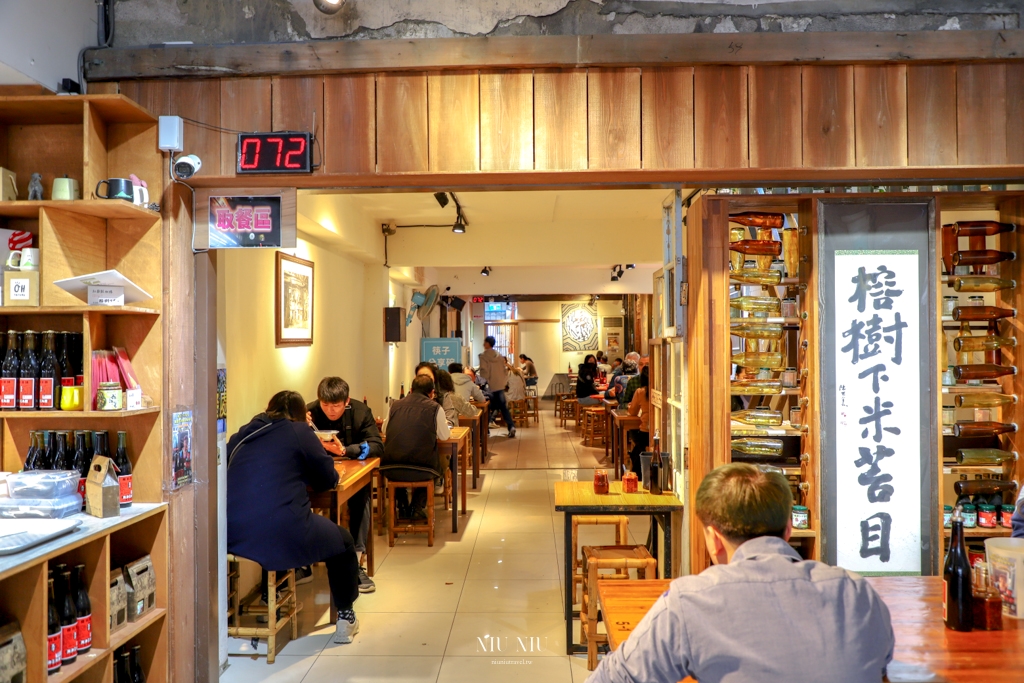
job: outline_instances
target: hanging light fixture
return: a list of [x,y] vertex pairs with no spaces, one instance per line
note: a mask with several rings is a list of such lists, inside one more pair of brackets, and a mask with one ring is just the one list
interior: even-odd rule
[[337,14],[343,6],[346,0],[313,0],[314,6],[322,13],[328,15]]
[[457,218],[452,228],[452,232],[458,234],[464,234],[466,231],[466,225],[462,218],[461,213]]
[[488,277],[491,271],[490,267],[485,266],[480,272],[481,276]]

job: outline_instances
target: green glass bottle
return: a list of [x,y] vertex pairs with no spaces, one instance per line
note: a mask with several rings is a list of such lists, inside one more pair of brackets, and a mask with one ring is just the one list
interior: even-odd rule
[[781,411],[777,411],[766,408],[756,408],[753,409],[733,411],[730,416],[733,421],[756,426],[781,426],[783,422],[783,417]]
[[1011,405],[1017,402],[1016,396],[1009,394],[987,393],[977,393],[973,394],[959,394],[954,397],[954,405],[958,408],[995,408],[1007,405]]
[[774,314],[779,314],[781,311],[781,301],[778,297],[764,296],[743,296],[730,299],[730,307],[736,309],[747,312],[754,312]]
[[782,369],[784,361],[782,352],[747,352],[732,355],[731,362],[742,367],[756,368]]
[[781,324],[771,323],[741,322],[743,323],[733,323],[730,330],[730,334],[749,339],[781,339],[783,335],[783,328]]
[[770,286],[776,286],[781,284],[782,278],[782,272],[778,270],[773,270],[739,269],[730,272],[730,279],[734,281],[746,284],[750,284]]
[[991,336],[981,336],[961,337],[957,336],[953,342],[953,347],[956,352],[983,352],[997,350],[1003,348],[1016,347],[1016,339],[1011,337]]
[[783,442],[778,439],[752,437],[736,438],[731,441],[731,448],[734,452],[750,456],[777,458],[783,455]]
[[1013,289],[1016,285],[1015,280],[986,276],[958,276],[953,279],[953,287],[955,291],[968,293],[973,292],[991,292],[1008,289]]
[[781,380],[742,380],[731,382],[731,393],[734,395],[774,395],[781,394],[783,390]]
[[994,448],[970,448],[966,449],[958,449],[956,455],[957,464],[969,466],[979,466],[998,465],[1016,460],[1016,452],[1007,451]]

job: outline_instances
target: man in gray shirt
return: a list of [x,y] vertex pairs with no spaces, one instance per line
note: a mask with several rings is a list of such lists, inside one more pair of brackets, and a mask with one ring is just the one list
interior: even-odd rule
[[858,575],[814,561],[803,561],[787,542],[791,532],[791,492],[783,474],[763,471],[751,464],[735,463],[714,469],[699,486],[694,510],[704,527],[705,542],[715,565],[698,575],[676,579],[617,651],[605,657],[587,683],[675,683],[689,675],[704,683],[762,683],[773,680],[789,683],[879,683],[893,654],[894,640],[888,609],[870,585]]

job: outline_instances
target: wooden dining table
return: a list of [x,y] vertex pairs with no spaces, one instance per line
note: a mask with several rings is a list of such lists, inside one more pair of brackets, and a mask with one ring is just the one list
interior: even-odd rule
[[[1004,616],[1002,631],[955,632],[945,628],[942,618],[942,577],[871,577],[867,579],[888,606],[895,639],[894,659],[889,667],[887,680],[893,683],[973,683],[986,682],[1011,683],[1024,681],[1024,622]],[[598,595],[611,649],[615,650],[626,640],[657,599],[667,590],[670,580],[644,580],[638,581],[604,580],[598,582]]]
[[[330,519],[337,524],[341,523],[341,506],[345,503],[357,492],[367,486],[371,486],[371,508],[369,512],[369,529],[365,553],[367,565],[366,569],[367,575],[372,577],[375,571],[374,554],[374,516],[372,508],[372,489],[374,477],[379,475],[380,458],[368,458],[364,460],[353,460],[335,457],[334,467],[339,476],[339,481],[336,487],[330,491],[310,494],[311,507],[329,510]],[[381,491],[378,479],[378,491]]]
[[453,487],[452,498],[452,533],[458,533],[459,500],[460,488],[459,480],[461,477],[461,514],[466,514],[467,504],[467,471],[469,467],[469,443],[470,431],[468,427],[451,427],[451,434],[448,440],[438,440],[439,446],[449,446],[451,450],[451,465]]
[[486,400],[480,403],[471,402],[472,405],[480,410],[479,421],[480,419],[480,460],[481,464],[485,464],[489,456],[489,426],[490,402]]
[[480,414],[476,416],[459,416],[459,426],[470,429],[470,445],[472,465],[472,486],[474,490],[478,488],[478,482],[481,460],[482,439],[481,435]]

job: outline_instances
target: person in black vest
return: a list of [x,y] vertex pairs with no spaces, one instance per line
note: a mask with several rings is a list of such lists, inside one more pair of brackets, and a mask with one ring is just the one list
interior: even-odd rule
[[[424,481],[441,477],[444,470],[436,441],[450,439],[450,429],[442,407],[434,400],[434,382],[429,375],[419,375],[412,381],[410,393],[404,398],[392,404],[387,418],[383,424],[383,431],[387,437],[381,463],[388,479],[394,481]],[[416,488],[411,506],[405,489],[398,489],[395,494],[399,517],[406,518],[412,517],[426,518],[426,491]]]
[[301,395],[293,391],[282,391],[272,397],[266,410],[240,429],[228,442],[227,491],[227,518],[228,552],[259,563],[266,570],[283,571],[323,561],[326,565],[329,584],[338,614],[334,643],[351,643],[360,626],[352,607],[358,593],[358,563],[351,534],[324,517],[312,513],[308,488],[320,493],[335,488],[339,478],[331,456],[306,422],[306,405]]
[[[334,430],[338,432],[337,441],[323,442],[324,448],[335,456],[361,460],[381,457],[383,453],[383,443],[371,411],[364,402],[351,400],[349,384],[340,377],[326,377],[320,383],[317,390],[318,400],[307,404],[307,421],[318,430]],[[365,552],[369,525],[370,484],[357,491],[348,501],[349,515],[349,530],[354,538],[357,556]],[[375,592],[375,585],[360,565],[359,572],[359,590],[363,593]]]

